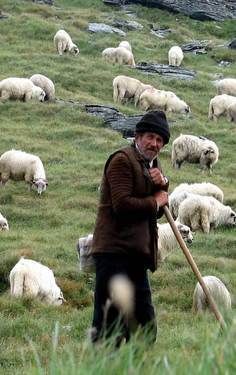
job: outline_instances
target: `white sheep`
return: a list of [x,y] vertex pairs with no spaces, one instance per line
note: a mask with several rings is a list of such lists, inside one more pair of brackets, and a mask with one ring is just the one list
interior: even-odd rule
[[[165,223],[163,224],[157,224],[158,232],[158,260],[162,262],[163,261],[164,261],[167,256],[178,246],[178,243],[175,236],[173,231],[169,223]],[[190,243],[192,243],[193,239],[193,235],[190,228],[186,225],[185,225],[178,221],[174,221],[181,235],[185,242]]]
[[[231,309],[231,298],[230,294],[228,290],[222,281],[218,278],[214,276],[203,276],[203,280],[207,287],[210,294],[217,305],[221,309],[226,310]],[[193,303],[192,307],[194,312],[203,312],[210,308],[209,307],[208,301],[204,292],[199,282],[196,285],[193,295]]]
[[151,87],[153,86],[144,84],[140,81],[134,78],[122,75],[121,75],[114,77],[113,84],[113,99],[115,103],[119,102],[123,103],[125,99],[129,99],[134,98],[134,103],[136,107],[137,104],[140,96],[143,91],[148,88],[153,88]]
[[190,163],[199,163],[202,169],[209,169],[210,173],[212,172],[212,167],[217,163],[219,155],[219,151],[217,145],[212,141],[204,137],[198,136],[182,134],[174,140],[172,144],[172,154],[171,158],[173,167],[180,168],[182,163],[186,161]]
[[42,162],[38,156],[31,154],[18,150],[13,150],[6,151],[6,152],[1,155],[0,160],[0,181],[3,186],[9,179],[16,181],[21,180],[25,180],[30,186],[35,188],[40,196],[43,191],[45,191],[48,183],[47,182],[44,167]]
[[44,100],[47,101],[51,101],[55,99],[55,87],[53,82],[47,77],[41,74],[35,74],[31,76],[30,79],[33,83],[35,85],[42,88],[45,93],[45,97]]
[[121,47],[125,48],[131,52],[132,52],[132,48],[129,42],[127,41],[122,41],[119,43],[119,47]]
[[139,102],[140,107],[145,111],[153,109],[158,109],[169,112],[182,113],[189,113],[190,111],[190,107],[174,93],[170,91],[159,90],[152,88],[150,89],[148,88],[140,95]]
[[207,196],[203,196],[195,194],[191,194],[190,196],[183,200],[179,206],[179,208],[177,220],[184,224],[189,226],[193,231],[200,230],[208,234],[212,228],[215,228],[219,226],[236,225],[236,213],[232,210],[230,206],[226,206],[213,197]]
[[[158,258],[161,262],[176,248],[178,244],[174,234],[169,224],[165,223],[166,224],[157,224],[158,232]],[[78,255],[80,266],[80,270],[86,272],[94,272],[95,268],[94,260],[91,254],[93,237],[93,234],[89,234],[84,237],[80,237],[77,243],[76,247]],[[177,221],[176,220],[176,224],[180,232],[182,237],[186,241],[184,242],[192,243],[193,235],[189,227]]]
[[183,51],[182,51],[181,47],[177,46],[172,46],[174,47],[171,47],[168,53],[168,58],[170,67],[171,66],[180,66],[184,57]]
[[217,90],[218,95],[224,94],[233,95],[231,96],[236,96],[236,79],[232,78],[226,78],[221,80],[220,80],[215,83]]
[[236,98],[235,96],[231,96],[226,94],[221,94],[223,95],[218,95],[211,99],[209,104],[208,117],[209,120],[213,120],[216,122],[221,115],[223,115],[227,114],[227,110],[229,106],[236,103]]
[[223,202],[224,195],[222,190],[217,186],[211,183],[204,182],[202,183],[194,183],[190,184],[186,183],[183,183],[177,186],[169,196],[169,207],[173,217],[176,219],[178,215],[178,209],[181,202],[192,194],[196,194],[208,196],[212,196],[221,202]]
[[93,234],[90,234],[84,237],[80,237],[77,243],[76,247],[79,260],[80,271],[89,272],[94,272],[95,268],[94,260],[91,254],[93,237]]
[[228,106],[227,111],[227,117],[230,122],[236,122],[236,102]]
[[76,56],[80,53],[78,46],[72,42],[72,40],[70,36],[66,31],[61,29],[62,30],[58,30],[54,37],[54,44],[56,48],[59,55],[61,55],[64,53],[62,52],[67,52],[67,51]]
[[134,67],[135,67],[135,63],[133,55],[127,48],[122,47],[119,47],[115,48],[106,48],[102,53],[103,58],[108,62],[114,64],[114,63],[118,63],[120,65],[128,65]]
[[38,262],[34,261],[35,260],[21,258],[16,264],[11,271],[9,277],[10,281],[10,285],[11,295],[17,297],[30,296],[39,298],[43,301],[49,304],[57,305],[61,305],[65,301],[61,290],[56,283],[52,270]]
[[39,101],[43,102],[45,97],[45,93],[42,88],[39,87],[33,84],[33,83],[30,79],[24,78],[12,77],[10,77],[0,81],[0,101],[5,101],[11,99],[17,100],[21,100],[26,102],[32,99],[35,99]]
[[0,231],[10,230],[9,229],[9,227],[7,219],[0,213]]

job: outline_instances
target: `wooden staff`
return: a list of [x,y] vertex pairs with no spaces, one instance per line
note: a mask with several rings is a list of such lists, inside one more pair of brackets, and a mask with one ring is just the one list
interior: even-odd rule
[[216,318],[219,322],[222,329],[226,329],[226,324],[214,300],[210,294],[208,289],[195,262],[181,235],[167,206],[163,207],[165,215],[171,227],[180,246],[186,258],[198,280],[205,294],[211,308]]

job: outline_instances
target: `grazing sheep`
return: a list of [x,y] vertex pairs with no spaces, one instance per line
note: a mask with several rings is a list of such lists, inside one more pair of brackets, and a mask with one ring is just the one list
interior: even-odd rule
[[57,305],[61,305],[65,301],[61,289],[57,286],[52,270],[38,262],[34,261],[35,260],[21,258],[18,262],[13,268],[10,273],[10,283],[11,295],[17,297],[30,296],[34,297],[38,297],[45,302],[49,304]]
[[138,80],[127,76],[120,75],[116,77],[115,77],[113,81],[113,98],[114,102],[124,102],[125,99],[129,99],[134,98],[134,102],[136,107],[140,96],[143,91],[148,88],[153,88],[151,87],[153,86],[144,84]]
[[132,48],[129,42],[127,41],[122,41],[119,43],[119,47],[121,47],[125,48],[131,52],[132,52]]
[[62,52],[67,52],[67,51],[76,56],[77,55],[79,54],[79,49],[77,45],[73,43],[71,38],[69,34],[64,30],[58,30],[54,37],[54,44],[56,48],[59,55],[61,55],[64,53]]
[[218,95],[211,99],[209,105],[208,118],[209,120],[213,120],[216,122],[221,115],[227,114],[227,110],[229,106],[236,103],[236,97],[225,94],[221,94],[223,95]]
[[153,109],[158,109],[163,110],[168,112],[183,113],[189,113],[190,111],[190,107],[182,100],[176,96],[173,92],[169,91],[159,90],[152,88],[150,89],[148,88],[140,95],[139,104],[142,109],[146,111],[149,110]]
[[[158,230],[158,256],[160,261],[164,260],[178,244],[174,234],[169,224],[165,223],[166,224],[157,224]],[[76,247],[78,254],[80,265],[80,270],[86,272],[94,272],[95,269],[94,260],[91,254],[93,237],[93,233],[81,238],[80,237]],[[176,224],[180,232],[182,237],[186,241],[184,242],[192,243],[193,237],[192,233],[189,227],[176,221]]]
[[186,161],[190,163],[199,163],[202,169],[209,169],[210,173],[212,172],[212,168],[218,160],[219,155],[219,151],[217,145],[212,141],[204,137],[199,137],[192,135],[186,135],[182,134],[172,142],[172,165],[176,168],[180,168],[182,163]]
[[3,186],[9,179],[16,181],[21,180],[25,180],[30,186],[35,188],[40,196],[43,191],[45,191],[48,183],[47,182],[44,167],[42,162],[38,156],[31,154],[18,150],[13,149],[2,154],[0,158],[0,181]]
[[236,102],[228,106],[227,111],[227,117],[230,122],[236,122]]
[[95,268],[93,256],[91,254],[92,246],[93,234],[90,234],[84,237],[80,237],[76,246],[77,251],[79,260],[80,271],[89,272],[94,272]]
[[[227,309],[231,309],[231,298],[230,294],[228,290],[222,281],[218,278],[214,276],[204,276],[203,279],[208,289],[210,294],[220,309],[226,310]],[[196,285],[193,296],[193,303],[192,307],[194,312],[201,312],[205,311],[209,308],[208,301],[204,292],[199,282]]]
[[169,205],[172,216],[176,219],[178,215],[178,209],[181,202],[192,194],[196,194],[208,196],[212,196],[221,202],[223,202],[224,195],[222,190],[217,186],[211,183],[208,183],[205,182],[201,183],[195,183],[189,184],[187,183],[183,183],[177,186],[169,196]]
[[103,50],[102,55],[107,62],[112,63],[112,64],[117,63],[121,65],[128,65],[134,67],[135,67],[135,64],[133,54],[126,48],[122,47],[118,47],[116,48],[105,48],[107,49]]
[[[161,262],[165,260],[166,257],[178,246],[178,242],[177,241],[173,231],[169,223],[166,223],[162,224],[157,224],[158,232],[158,258]],[[181,235],[185,242],[190,243],[192,243],[193,239],[193,235],[190,228],[188,226],[183,224],[178,221],[174,221]]]
[[236,225],[236,213],[232,210],[230,206],[226,206],[213,197],[207,196],[203,196],[195,194],[192,194],[184,200],[182,202],[179,206],[179,208],[177,220],[184,224],[189,226],[193,231],[200,230],[208,234],[212,228],[215,228],[219,226]]
[[26,78],[22,78],[10,77],[0,81],[0,101],[5,101],[11,99],[17,100],[21,100],[26,102],[32,99],[35,99],[39,101],[43,102],[45,97],[45,93],[42,88],[39,87],[33,84],[31,80]]
[[168,53],[168,58],[170,67],[171,66],[180,66],[184,57],[184,55],[182,49],[178,46],[174,46],[172,47],[171,47]]
[[7,219],[0,213],[0,231],[10,230],[9,229],[9,227]]
[[35,85],[42,88],[45,93],[45,97],[44,100],[47,101],[53,101],[55,98],[55,87],[53,82],[47,77],[41,74],[34,74],[34,75],[30,77],[30,79],[33,83]]
[[236,96],[236,79],[232,78],[226,78],[218,81],[216,81],[216,84],[218,95],[225,94],[229,95]]

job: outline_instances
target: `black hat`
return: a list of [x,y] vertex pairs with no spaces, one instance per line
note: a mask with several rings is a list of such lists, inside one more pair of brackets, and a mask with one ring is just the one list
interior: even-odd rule
[[164,144],[168,144],[170,136],[169,126],[166,117],[165,113],[162,111],[150,111],[146,113],[136,125],[136,133],[140,133],[151,132],[155,133],[159,135],[163,138]]

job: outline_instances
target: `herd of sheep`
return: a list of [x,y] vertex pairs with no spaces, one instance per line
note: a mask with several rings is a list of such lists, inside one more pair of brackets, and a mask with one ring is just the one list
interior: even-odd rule
[[[185,241],[189,243],[193,242],[193,231],[200,230],[208,234],[212,228],[221,225],[236,225],[236,214],[230,207],[223,204],[224,195],[221,189],[212,183],[204,183],[195,184],[180,184],[169,196],[170,209],[180,233]],[[158,89],[137,79],[119,74],[113,81],[113,102],[123,104],[132,99],[135,106],[139,106],[142,110],[159,109],[169,112],[189,114],[190,106],[173,92]],[[21,258],[10,272],[11,295],[20,296],[26,294],[38,297],[48,303],[59,305],[64,301],[62,292],[57,285],[52,271],[44,265],[29,259]],[[3,153],[0,158],[0,181],[3,186],[10,179],[17,181],[24,180],[40,194],[46,190],[47,182],[46,175],[43,164],[39,157],[19,150],[10,150]],[[218,160],[219,151],[215,142],[200,136],[182,134],[173,141],[171,160],[174,168],[180,168],[183,162],[198,163],[201,168],[211,170]],[[41,101],[55,101],[55,85],[47,76],[36,74],[29,78],[22,78],[10,77],[0,81],[0,101],[3,102],[9,99],[27,101],[34,99]],[[215,83],[218,95],[210,100],[208,117],[216,121],[220,115],[226,115],[230,121],[236,121],[236,79],[226,78]],[[136,67],[131,45],[128,41],[121,41],[117,47],[106,48],[102,52],[102,57],[109,63]],[[159,261],[162,262],[178,245],[169,223],[158,224],[159,244]],[[215,300],[227,309],[231,306],[231,296],[222,281],[213,276],[206,276],[204,279]],[[94,235],[90,234],[80,238],[77,247],[79,256],[81,271],[90,271],[94,269],[93,261],[90,255],[90,251]],[[65,30],[59,30],[54,37],[54,44],[58,55],[68,52],[75,56],[79,55],[79,49]],[[197,284],[193,296],[193,307],[195,311],[204,310],[207,306],[205,296],[199,284]],[[169,65],[180,66],[184,57],[182,49],[178,46],[173,46],[168,52]],[[9,230],[7,219],[0,214],[0,230]]]

